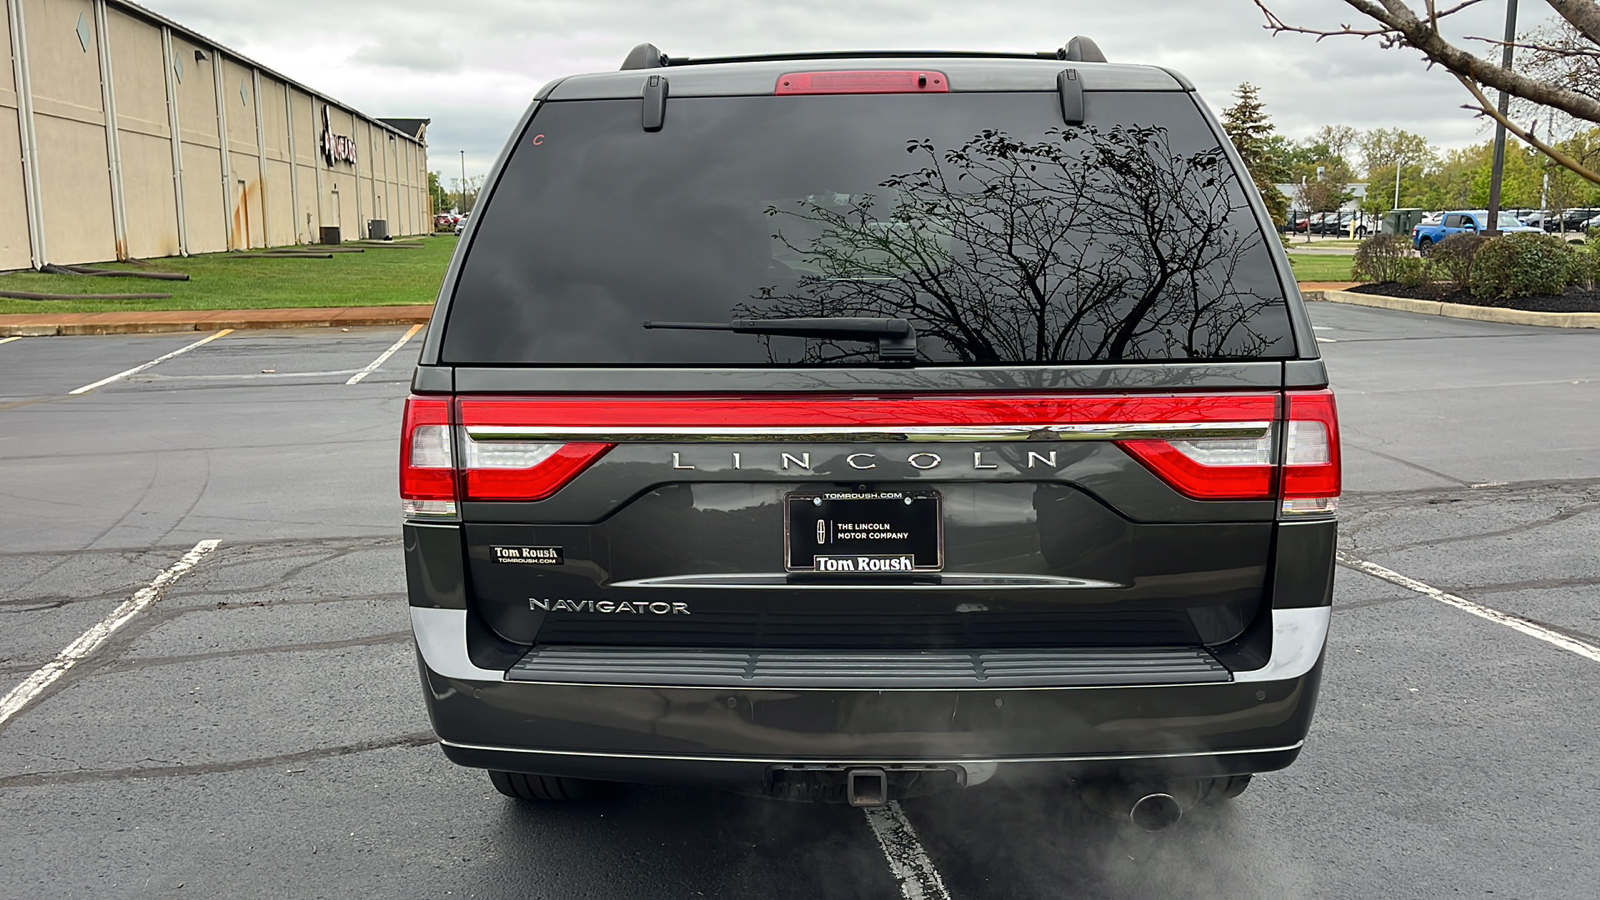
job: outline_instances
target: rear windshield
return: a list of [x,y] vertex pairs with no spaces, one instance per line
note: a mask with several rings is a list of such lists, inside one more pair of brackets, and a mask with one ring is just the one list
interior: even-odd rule
[[1285,296],[1238,177],[1188,94],[1176,92],[1089,93],[1087,126],[1064,127],[1055,93],[669,98],[661,131],[641,128],[641,100],[552,101],[539,108],[478,215],[444,332],[442,359],[449,364],[599,366],[872,365],[877,345],[861,341],[642,328],[645,320],[708,322],[803,317],[903,318],[918,331],[918,361],[929,364],[1002,365],[1118,361],[1282,358],[1294,355]]

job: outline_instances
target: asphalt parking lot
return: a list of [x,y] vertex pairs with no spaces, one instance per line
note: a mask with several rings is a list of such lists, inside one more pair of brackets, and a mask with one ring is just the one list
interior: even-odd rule
[[[1198,810],[1174,830],[1149,836],[1092,815],[1073,796],[990,785],[875,811],[789,804],[705,791],[639,787],[587,806],[519,806],[495,793],[482,773],[454,768],[433,745],[417,685],[403,594],[393,446],[416,343],[404,328],[287,330],[204,334],[32,338],[0,343],[0,692],[22,687],[27,700],[0,717],[0,897],[438,897],[1147,898],[1593,897],[1600,825],[1600,415],[1600,334],[1469,322],[1321,303],[1310,306],[1339,397],[1347,480],[1334,623],[1319,715],[1301,760],[1224,807]],[[41,686],[51,660],[142,596],[147,603],[81,661]],[[157,595],[145,589],[185,559],[192,565]],[[106,381],[178,350],[159,364]]]

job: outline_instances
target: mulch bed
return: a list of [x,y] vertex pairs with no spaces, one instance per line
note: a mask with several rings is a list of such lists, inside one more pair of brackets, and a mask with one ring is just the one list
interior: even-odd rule
[[1539,312],[1600,312],[1600,291],[1590,291],[1577,286],[1570,287],[1561,295],[1540,295],[1503,300],[1480,300],[1448,283],[1435,283],[1412,288],[1393,282],[1359,285],[1348,289],[1353,293],[1371,294],[1421,300]]

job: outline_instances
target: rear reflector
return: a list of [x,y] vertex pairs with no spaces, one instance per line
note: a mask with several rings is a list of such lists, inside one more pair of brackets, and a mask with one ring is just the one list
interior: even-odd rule
[[868,70],[789,73],[779,77],[775,90],[776,95],[915,93],[949,93],[948,80],[944,73],[936,71],[879,71]]

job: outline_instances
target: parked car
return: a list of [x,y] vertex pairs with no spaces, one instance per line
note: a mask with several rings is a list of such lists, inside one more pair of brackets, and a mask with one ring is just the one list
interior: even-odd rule
[[1325,214],[1323,218],[1315,227],[1315,233],[1339,237],[1350,237],[1353,233],[1356,238],[1363,238],[1367,236],[1369,229],[1364,218],[1357,213],[1349,211]]
[[455,214],[447,212],[437,213],[434,218],[434,231],[448,231],[453,230],[458,218]]
[[1600,214],[1600,209],[1588,208],[1565,210],[1559,220],[1559,231],[1576,231],[1580,232],[1584,230],[1588,221]]
[[[1486,229],[1489,221],[1486,210],[1458,210],[1443,213],[1441,221],[1435,224],[1425,221],[1414,228],[1412,236],[1415,248],[1423,255],[1428,255],[1435,245],[1451,234],[1464,233],[1480,233]],[[1498,219],[1500,233],[1538,232],[1542,229],[1522,224],[1508,212],[1501,212]]]
[[459,235],[463,233],[467,225],[472,211],[468,211],[457,216],[453,229],[455,234]]
[[900,797],[1003,779],[1101,786],[1143,828],[1171,825],[1189,804],[1237,795],[1253,774],[1287,767],[1303,748],[1316,702],[1330,612],[1341,467],[1336,409],[1308,315],[1236,151],[1185,78],[1158,67],[1107,64],[1092,42],[1079,38],[1050,54],[820,54],[693,61],[641,44],[617,72],[550,81],[524,116],[483,189],[482,215],[445,280],[405,405],[400,452],[406,581],[426,704],[445,755],[521,801],[581,798],[605,782],[711,784],[783,798],[879,806]]

